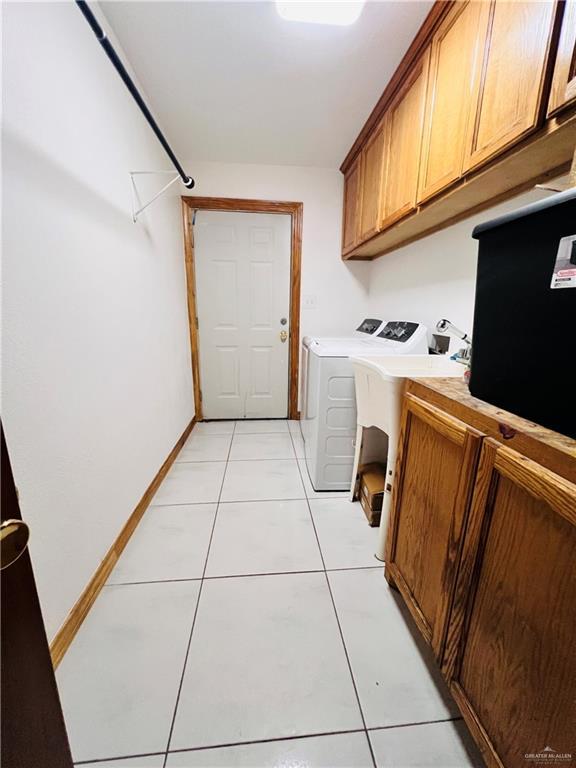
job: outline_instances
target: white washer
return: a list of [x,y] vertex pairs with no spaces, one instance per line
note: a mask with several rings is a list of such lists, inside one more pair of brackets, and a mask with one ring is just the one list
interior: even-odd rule
[[427,329],[421,324],[404,321],[389,321],[365,320],[354,335],[347,338],[304,338],[302,344],[301,425],[305,446],[306,464],[312,485],[316,491],[349,491],[354,459],[356,424],[356,407],[353,369],[350,356],[413,354],[428,354]]

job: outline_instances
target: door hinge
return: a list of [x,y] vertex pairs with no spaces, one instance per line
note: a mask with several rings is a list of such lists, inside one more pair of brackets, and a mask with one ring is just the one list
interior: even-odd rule
[[200,401],[201,403],[203,399],[202,390],[199,390],[199,395]]
[[196,315],[195,321],[196,325],[196,329],[199,329],[199,323],[198,318]]

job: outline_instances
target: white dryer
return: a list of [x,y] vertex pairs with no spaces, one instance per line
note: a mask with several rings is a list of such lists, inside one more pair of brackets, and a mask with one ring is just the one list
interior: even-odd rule
[[368,319],[361,324],[353,336],[341,338],[321,338],[305,337],[302,342],[301,425],[305,448],[306,464],[312,485],[316,491],[349,491],[354,459],[354,443],[356,432],[356,407],[353,368],[349,357],[365,355],[428,354],[427,328],[419,323],[404,321],[383,321]]

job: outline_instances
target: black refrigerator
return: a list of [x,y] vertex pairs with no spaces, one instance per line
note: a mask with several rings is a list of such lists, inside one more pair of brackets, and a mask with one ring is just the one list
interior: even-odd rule
[[473,230],[473,237],[479,241],[479,248],[469,388],[473,396],[576,439],[576,189],[560,193],[478,226]]

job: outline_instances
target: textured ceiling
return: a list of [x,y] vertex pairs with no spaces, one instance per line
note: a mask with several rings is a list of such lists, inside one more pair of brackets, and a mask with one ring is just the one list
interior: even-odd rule
[[100,2],[101,7],[138,76],[159,121],[177,151],[188,160],[338,167],[432,5],[428,2],[367,2],[359,21],[347,27],[290,22],[280,19],[272,2],[211,2]]

